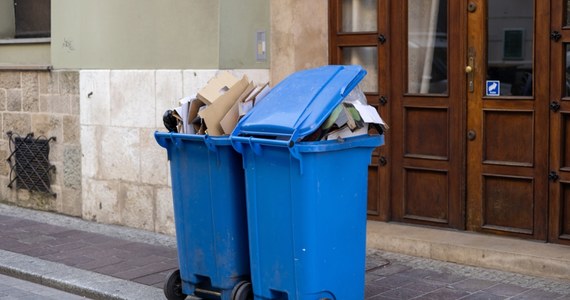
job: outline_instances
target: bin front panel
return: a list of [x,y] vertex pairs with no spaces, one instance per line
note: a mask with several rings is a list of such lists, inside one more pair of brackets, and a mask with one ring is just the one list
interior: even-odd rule
[[249,146],[245,145],[243,155],[246,174],[246,190],[248,209],[252,279],[256,299],[273,299],[286,292],[288,299],[317,299],[334,296],[335,299],[364,299],[364,293],[367,181],[367,172],[373,147],[338,147],[334,150],[326,146],[335,144],[315,142],[300,149],[302,158],[298,160],[292,157],[287,147],[262,147],[262,151],[256,155]]
[[231,289],[239,281],[249,277],[249,261],[243,168],[241,156],[232,148],[228,138],[213,142],[213,150],[207,147],[204,137],[158,133],[157,139],[168,150],[170,160],[175,222],[181,279],[191,285],[184,292],[191,295],[196,285],[204,284],[205,278],[209,278],[211,286],[220,289]]

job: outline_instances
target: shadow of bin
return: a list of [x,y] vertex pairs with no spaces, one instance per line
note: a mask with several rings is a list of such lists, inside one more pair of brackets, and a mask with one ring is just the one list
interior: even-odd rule
[[372,151],[383,143],[383,135],[362,135],[339,140],[303,142],[303,138],[317,130],[335,108],[362,79],[366,73],[360,66],[328,66],[294,73],[279,84],[247,115],[240,121],[231,136],[232,145],[242,154],[245,173],[251,271],[254,299],[364,299],[366,238],[367,174]]
[[173,200],[179,265],[179,270],[170,274],[164,288],[167,299],[185,299],[186,295],[194,295],[208,299],[232,300],[246,298],[235,294],[245,294],[243,290],[248,283],[250,274],[244,184],[244,174],[241,155],[232,148],[229,137],[214,137],[199,135],[155,132],[155,138],[159,145],[167,149],[171,172]]

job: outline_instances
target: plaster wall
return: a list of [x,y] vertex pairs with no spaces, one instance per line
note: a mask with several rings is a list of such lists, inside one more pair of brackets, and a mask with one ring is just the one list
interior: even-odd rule
[[31,65],[50,65],[50,45],[48,41],[47,43],[39,43],[27,44],[23,43],[11,44],[0,44],[0,65],[22,66]]
[[14,4],[13,0],[0,0],[0,39],[13,38],[15,33],[15,21]]
[[271,34],[272,56],[270,65],[272,84],[276,84],[288,75],[296,71],[328,64],[328,0],[322,0],[306,1],[302,0],[283,0],[279,1],[272,1],[270,10],[271,20]]
[[144,0],[99,0],[95,1],[59,0],[52,0],[52,62],[55,68],[91,69],[157,69],[180,68],[219,68],[219,0],[172,0],[166,1]]
[[55,68],[91,69],[143,69],[147,70],[160,69],[257,69],[269,67],[269,61],[256,61],[256,50],[255,35],[257,31],[265,31],[269,37],[269,10],[270,2],[265,0],[172,0],[166,1],[144,0],[101,0],[93,1],[61,0],[52,0],[52,35],[51,58]]

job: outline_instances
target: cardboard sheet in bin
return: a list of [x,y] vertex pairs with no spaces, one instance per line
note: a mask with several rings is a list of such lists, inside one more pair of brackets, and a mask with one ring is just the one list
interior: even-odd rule
[[366,75],[366,71],[360,66],[346,66],[332,65],[298,72],[291,75],[278,84],[251,112],[241,119],[232,133],[232,136],[282,137],[295,142],[317,130],[335,108]]

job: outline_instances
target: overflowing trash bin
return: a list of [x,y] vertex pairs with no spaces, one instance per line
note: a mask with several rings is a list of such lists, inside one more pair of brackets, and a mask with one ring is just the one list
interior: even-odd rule
[[323,125],[367,73],[361,66],[327,66],[294,73],[280,83],[248,114],[240,120],[231,135],[231,144],[242,155],[245,178],[251,271],[254,299],[338,299],[364,299],[367,186],[368,167],[372,151],[383,143],[383,134],[368,135],[367,126],[364,134],[340,136],[330,139],[323,138]]
[[246,214],[244,174],[241,155],[234,150],[228,137],[215,137],[204,135],[184,134],[169,132],[155,132],[155,138],[162,147],[166,148],[170,164],[179,268],[168,276],[164,286],[164,293],[168,300],[185,299],[187,295],[194,295],[204,299],[245,300],[251,297],[250,271]]

